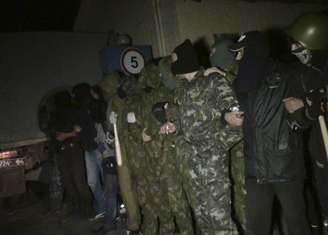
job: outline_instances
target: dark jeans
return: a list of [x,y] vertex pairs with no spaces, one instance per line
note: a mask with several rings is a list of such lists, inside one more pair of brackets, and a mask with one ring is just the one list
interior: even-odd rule
[[105,196],[106,202],[106,206],[105,223],[109,225],[109,224],[113,224],[115,223],[115,219],[117,215],[118,211],[118,176],[115,174],[111,174],[105,173],[104,178],[105,178],[104,183]]
[[105,197],[103,183],[103,177],[102,158],[101,153],[97,150],[94,150],[90,151],[85,151],[85,160],[88,184],[93,194],[94,198],[94,207],[97,214],[98,214],[102,213],[106,211],[105,204]]
[[310,235],[310,231],[308,222],[306,216],[303,191],[304,183],[302,180],[298,181],[260,184],[252,180],[246,180],[246,188],[247,192],[246,199],[246,219],[247,223],[246,228],[246,235],[269,235],[272,222],[272,208],[275,195],[276,196],[280,204],[283,211],[284,219],[288,227],[289,235]]
[[64,193],[66,201],[75,205],[81,212],[88,213],[91,207],[91,194],[89,190],[87,182],[83,151],[78,144],[74,143],[67,143],[64,145],[60,146],[58,153],[58,163],[60,171],[62,175],[63,184],[64,188]]

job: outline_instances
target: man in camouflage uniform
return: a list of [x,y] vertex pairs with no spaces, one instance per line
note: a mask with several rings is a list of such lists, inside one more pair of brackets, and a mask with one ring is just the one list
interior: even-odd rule
[[[150,64],[143,69],[139,79],[139,83],[142,88],[147,90],[143,92],[140,105],[140,111],[143,128],[142,137],[146,153],[146,158],[148,169],[146,177],[148,182],[148,187],[149,193],[147,196],[148,205],[144,207],[145,225],[153,224],[152,229],[152,233],[146,229],[143,230],[144,234],[154,234],[156,228],[159,226],[159,234],[174,234],[175,229],[174,219],[175,219],[181,234],[189,235],[193,234],[192,223],[190,211],[177,174],[176,175],[175,149],[173,137],[164,135],[159,133],[161,124],[166,117],[162,115],[162,119],[158,117],[156,109],[164,111],[163,104],[169,103],[172,99],[169,94],[169,90],[161,85],[160,76],[160,70],[154,64]],[[158,221],[153,218],[158,216]],[[146,220],[150,216],[149,221]]]
[[[228,83],[221,75],[217,73],[219,70],[213,68],[206,71],[201,71],[195,50],[189,40],[187,40],[174,50],[172,68],[173,73],[185,79],[178,82],[176,92],[176,102],[179,106],[178,111],[179,123],[176,123],[181,136],[177,142],[178,150],[178,154],[182,161],[180,165],[184,180],[183,184],[195,216],[196,222],[200,230],[201,234],[208,235],[206,234],[224,235],[237,234],[237,229],[231,218],[230,191],[230,185],[228,163],[228,151],[241,137],[241,131],[237,127],[242,125],[243,119],[240,112],[232,112],[228,110],[233,106],[237,104],[236,100]],[[171,128],[165,124],[163,128]]]
[[[191,215],[191,208],[186,196],[186,193],[183,188],[182,171],[180,170],[181,166],[181,160],[178,154],[176,145],[178,136],[176,132],[170,133],[166,130],[161,129],[160,134],[166,134],[165,138],[164,147],[165,156],[171,156],[167,158],[166,171],[165,171],[168,176],[168,187],[170,206],[175,218],[178,229],[181,235],[188,234],[194,234],[194,226]],[[163,57],[159,62],[158,68],[160,73],[160,78],[162,83],[171,94],[175,90],[176,86],[176,79],[172,73],[171,69],[171,65],[172,61],[171,56]],[[177,121],[174,115],[176,113],[177,107],[174,103],[174,97],[171,97],[170,103],[168,103],[164,106],[165,116],[165,121],[173,123]],[[157,124],[163,124],[163,119],[157,118]]]
[[[245,233],[246,222],[245,209],[245,199],[246,191],[245,187],[244,162],[244,144],[243,139],[230,149],[230,167],[232,182],[232,201],[234,216],[241,234]],[[224,76],[231,85],[236,76],[236,72],[238,71],[238,67],[235,61],[234,54],[229,51],[229,48],[234,42],[229,35],[220,35],[219,37],[215,36],[215,43],[211,47],[210,59],[211,65],[216,67],[220,69],[224,72]]]
[[133,183],[131,171],[129,164],[128,153],[128,148],[126,144],[128,140],[125,138],[126,126],[126,108],[132,100],[130,92],[133,93],[133,78],[131,78],[131,83],[128,77],[122,83],[120,76],[116,73],[112,73],[109,77],[104,79],[99,85],[104,92],[104,96],[108,103],[108,112],[115,112],[117,115],[117,126],[119,138],[121,140],[122,162],[122,166],[118,166],[118,173],[120,188],[121,193],[123,201],[127,209],[128,221],[127,227],[129,233],[137,233],[140,227],[141,221],[140,213],[134,184]]
[[121,137],[121,143],[128,161],[131,177],[133,180],[133,187],[136,193],[137,202],[143,216],[143,219],[140,224],[140,228],[144,234],[150,234],[148,235],[156,234],[157,230],[157,219],[154,215],[157,208],[153,204],[150,194],[148,178],[149,172],[144,145],[142,138],[142,134],[143,126],[141,114],[141,101],[142,91],[140,86],[136,87],[137,93],[126,102],[122,112],[122,117],[121,122],[122,128],[120,128],[122,134]]

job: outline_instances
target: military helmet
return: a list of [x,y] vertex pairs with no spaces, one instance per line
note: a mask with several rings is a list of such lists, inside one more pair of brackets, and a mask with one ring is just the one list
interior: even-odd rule
[[308,13],[301,16],[287,29],[286,28],[286,33],[293,39],[298,42],[299,42],[305,47],[312,50],[323,50],[328,49],[328,15],[322,14],[324,13]]

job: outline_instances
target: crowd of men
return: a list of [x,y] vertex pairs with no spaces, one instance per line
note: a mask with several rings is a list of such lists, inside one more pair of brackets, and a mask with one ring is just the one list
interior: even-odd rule
[[[108,234],[116,230],[117,196],[119,190],[127,211],[128,234],[161,235],[171,234],[232,235],[236,234],[259,235],[283,232],[290,235],[301,235],[320,234],[319,230],[327,229],[328,207],[326,180],[328,175],[326,151],[319,122],[326,114],[326,87],[328,63],[328,16],[322,13],[309,13],[300,17],[284,33],[290,49],[288,58],[295,56],[298,60],[283,60],[284,55],[273,56],[274,49],[266,32],[253,31],[243,34],[237,41],[229,37],[218,37],[212,47],[210,55],[211,68],[204,68],[194,47],[188,39],[176,47],[170,55],[151,62],[145,66],[138,77],[121,75],[117,73],[108,74],[95,88],[85,84],[76,85],[72,90],[74,106],[68,92],[61,92],[56,95],[55,138],[59,147],[59,162],[61,166],[66,194],[81,210],[93,210],[85,204],[89,197],[84,178],[90,187],[97,217],[105,213],[105,224],[95,232],[102,234]],[[319,209],[315,207],[317,201],[312,192],[319,196]],[[305,184],[305,179],[310,179],[310,183]]]

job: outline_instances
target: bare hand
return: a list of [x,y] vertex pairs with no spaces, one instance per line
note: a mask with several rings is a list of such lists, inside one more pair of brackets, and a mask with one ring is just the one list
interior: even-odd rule
[[170,122],[167,122],[161,126],[160,131],[159,133],[162,134],[170,134],[176,132],[176,127],[174,123]]
[[244,118],[243,116],[244,112],[243,112],[237,111],[239,112],[229,112],[225,113],[225,114],[224,118],[227,123],[231,126],[234,127],[238,127],[242,126]]
[[207,76],[212,73],[217,73],[224,77],[225,75],[226,77],[226,73],[222,70],[216,67],[212,67],[207,69],[206,69],[204,73],[205,76]]
[[62,132],[56,132],[56,140],[60,141],[64,141],[66,138],[66,134]]
[[298,98],[292,97],[287,97],[289,98],[285,98],[283,101],[285,105],[286,110],[290,113],[294,113],[297,110],[305,106],[304,105],[304,104],[302,100]]
[[150,142],[152,140],[151,136],[149,136],[146,132],[147,128],[145,128],[142,133],[142,138],[144,142]]
[[82,128],[80,126],[76,125],[74,126],[74,130],[77,134],[78,133],[82,131]]
[[99,100],[99,98],[100,98],[98,93],[93,89],[90,90],[91,95],[94,99]]

